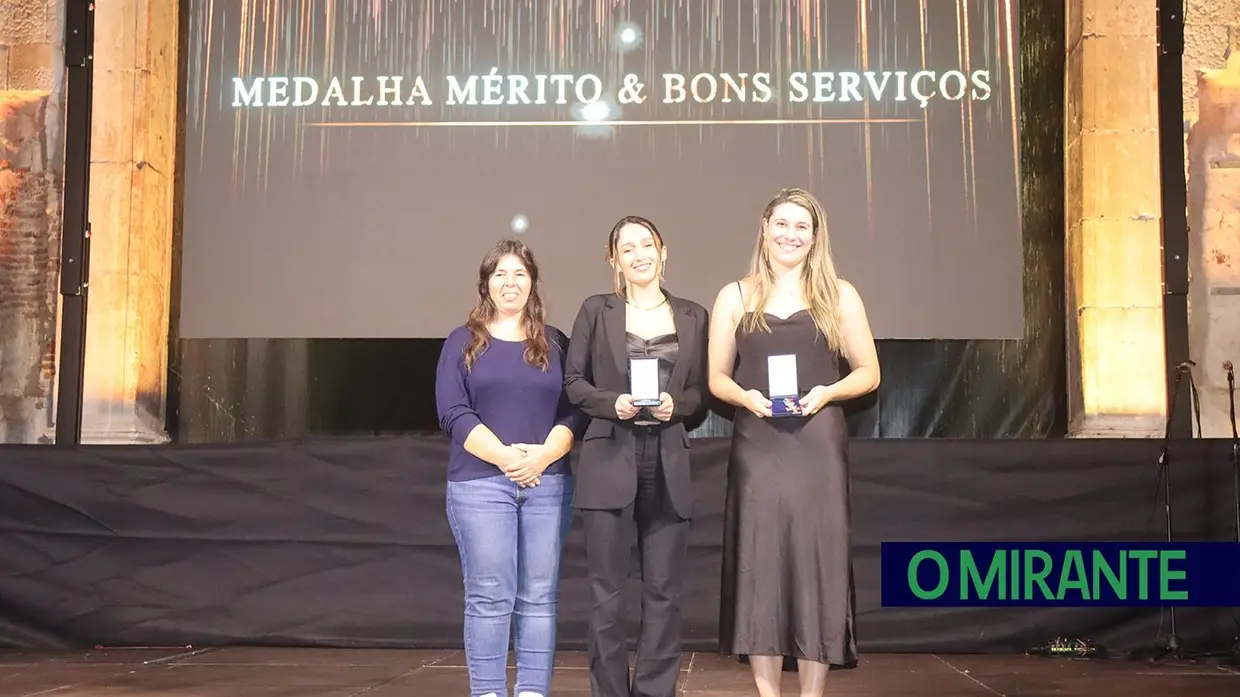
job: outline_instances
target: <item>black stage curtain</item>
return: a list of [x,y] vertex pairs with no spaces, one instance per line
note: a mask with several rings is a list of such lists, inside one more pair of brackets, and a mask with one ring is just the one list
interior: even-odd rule
[[[459,647],[461,640],[462,595],[457,553],[443,511],[445,440],[435,438],[396,437],[387,439],[271,443],[241,446],[84,447],[76,450],[35,446],[0,448],[0,645],[21,648],[259,644],[352,647]],[[1162,509],[1155,509],[1158,441],[1041,440],[1032,441],[864,440],[851,443],[854,527],[860,647],[867,652],[976,652],[1021,650],[1061,635],[1092,638],[1114,649],[1157,645],[1161,616],[1150,609],[901,609],[880,607],[878,544],[884,540],[1151,540],[1163,535]],[[692,450],[698,498],[684,609],[686,649],[711,650],[716,647],[727,439],[699,439]],[[1227,540],[1231,490],[1228,443],[1197,440],[1173,444],[1171,463],[1177,536],[1183,540]],[[564,648],[583,647],[588,603],[581,535],[576,529],[566,549],[560,637]],[[1180,637],[1190,645],[1224,641],[1235,634],[1230,611],[1190,610],[1177,614]]]

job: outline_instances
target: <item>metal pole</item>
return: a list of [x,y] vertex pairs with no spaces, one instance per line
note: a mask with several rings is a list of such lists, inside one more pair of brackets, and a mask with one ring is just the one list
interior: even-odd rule
[[66,84],[63,225],[61,251],[61,322],[57,380],[58,386],[56,408],[55,445],[74,446],[81,443],[87,308],[90,250],[90,225],[88,221],[93,84],[94,2],[69,1],[66,5],[66,17],[64,51],[66,68]]
[[[1161,236],[1163,252],[1164,314],[1164,330],[1166,374],[1169,379],[1177,374],[1178,366],[1190,360],[1188,317],[1188,249],[1187,186],[1185,170],[1184,117],[1182,101],[1182,60],[1184,41],[1183,16],[1183,0],[1159,0],[1157,6],[1157,70],[1161,205]],[[1192,438],[1192,410],[1181,408],[1173,417],[1169,430],[1174,438]]]

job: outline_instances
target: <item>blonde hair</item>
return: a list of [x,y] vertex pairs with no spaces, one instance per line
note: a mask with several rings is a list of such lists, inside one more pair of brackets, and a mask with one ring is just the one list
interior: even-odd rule
[[815,197],[807,191],[797,188],[788,188],[780,191],[768,201],[763,212],[749,273],[753,288],[752,311],[747,310],[741,321],[743,332],[771,331],[763,311],[771,293],[775,280],[775,274],[770,262],[765,228],[775,209],[786,202],[796,205],[809,212],[812,222],[812,238],[810,250],[803,266],[800,280],[802,293],[809,306],[809,310],[814,322],[832,350],[844,353],[839,312],[839,296],[840,280],[836,273],[830,251],[825,211]]

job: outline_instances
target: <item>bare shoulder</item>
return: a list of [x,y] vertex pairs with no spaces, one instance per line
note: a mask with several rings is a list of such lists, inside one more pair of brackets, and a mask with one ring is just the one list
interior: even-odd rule
[[839,300],[842,309],[853,309],[862,305],[862,300],[860,295],[856,288],[849,282],[843,279],[838,279],[839,296]]
[[746,282],[744,280],[737,282],[731,282],[722,287],[716,296],[713,309],[713,315],[717,317],[725,317],[735,319],[743,312],[743,301],[742,292],[748,294],[749,290],[746,286]]
[[859,291],[850,283],[840,278],[839,285],[839,295],[838,304],[840,317],[848,326],[868,325],[867,312]]

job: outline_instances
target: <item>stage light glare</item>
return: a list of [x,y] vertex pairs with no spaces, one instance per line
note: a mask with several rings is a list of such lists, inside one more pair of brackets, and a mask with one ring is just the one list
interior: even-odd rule
[[586,104],[581,102],[573,106],[572,110],[573,118],[581,123],[574,130],[579,137],[592,140],[612,138],[615,133],[615,127],[611,124],[622,117],[622,109],[614,100],[605,97],[598,101]]
[[619,26],[615,34],[615,40],[620,51],[625,52],[631,51],[641,45],[643,36],[642,30],[635,24],[631,22],[625,22]]
[[510,220],[510,227],[512,231],[517,234],[521,234],[527,231],[529,227],[529,219],[523,214],[517,214]]
[[593,122],[604,121],[611,115],[611,108],[606,102],[598,101],[586,105],[582,107],[579,113],[582,120]]

